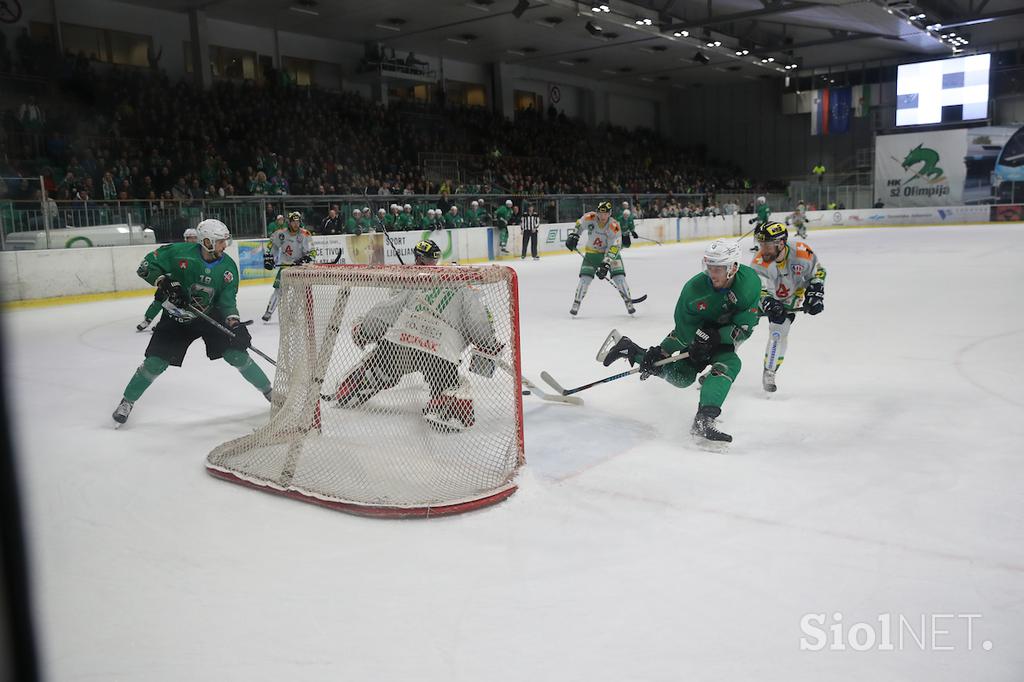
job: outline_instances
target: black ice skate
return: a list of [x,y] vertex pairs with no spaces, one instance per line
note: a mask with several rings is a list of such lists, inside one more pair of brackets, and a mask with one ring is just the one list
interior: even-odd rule
[[574,300],[573,304],[570,310],[570,315],[576,316],[579,310],[581,302],[580,300]]
[[635,356],[644,354],[645,350],[638,345],[626,336],[620,336],[614,344],[605,351],[603,347],[599,354],[604,356],[600,358],[604,366],[608,366],[618,359],[625,359],[632,365],[636,364]]
[[762,382],[764,392],[773,393],[778,389],[775,382],[775,372],[771,370],[766,369],[763,371]]
[[111,416],[116,423],[114,428],[118,428],[126,422],[133,408],[133,402],[123,398]]
[[138,324],[136,328],[138,332],[142,332],[150,326],[152,320],[147,318]]
[[722,444],[732,442],[732,436],[721,431],[717,427],[715,419],[721,414],[721,408],[710,406],[701,406],[695,416],[690,432],[698,442],[702,442],[713,444]]
[[261,318],[263,322],[268,323],[269,323],[272,317],[273,312],[269,310],[267,310]]

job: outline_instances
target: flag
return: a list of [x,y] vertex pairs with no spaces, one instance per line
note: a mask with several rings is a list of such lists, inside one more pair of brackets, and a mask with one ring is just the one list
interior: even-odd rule
[[874,88],[869,84],[853,86],[851,90],[852,105],[855,117],[864,117],[869,114],[870,106],[879,106],[879,92],[878,88]]
[[849,132],[849,127],[851,111],[851,87],[840,87],[831,89],[829,99],[830,104],[829,117],[829,131],[838,134]]
[[829,131],[829,89],[821,89],[814,92],[813,105],[811,113],[811,135],[827,135]]

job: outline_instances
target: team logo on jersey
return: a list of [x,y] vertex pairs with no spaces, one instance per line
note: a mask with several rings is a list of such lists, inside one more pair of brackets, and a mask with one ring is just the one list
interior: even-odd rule
[[706,311],[708,306],[706,302],[704,301],[699,301],[696,306],[698,311]]
[[776,298],[780,300],[784,300],[790,296],[790,291],[785,285],[780,283],[776,290]]
[[233,276],[231,272],[227,270],[224,274],[224,281],[225,283],[229,283],[233,281]]
[[188,261],[184,259],[180,260],[179,259],[178,265],[180,269],[185,270],[187,269],[188,265]]
[[794,264],[793,266],[793,270],[794,274],[799,275],[801,275],[803,271],[804,266],[800,264]]

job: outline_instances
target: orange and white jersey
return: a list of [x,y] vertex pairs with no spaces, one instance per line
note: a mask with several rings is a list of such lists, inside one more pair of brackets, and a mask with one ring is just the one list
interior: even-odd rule
[[588,212],[577,220],[574,232],[581,235],[585,229],[587,238],[583,253],[608,253],[613,256],[617,255],[621,247],[621,228],[618,222],[610,216],[604,225],[600,225],[596,212]]
[[799,306],[807,285],[814,280],[823,281],[827,275],[825,269],[809,246],[805,242],[796,241],[789,243],[781,258],[771,263],[765,262],[759,252],[754,258],[751,265],[762,281],[762,295],[770,295],[781,301],[788,310]]
[[295,234],[285,227],[273,232],[269,239],[268,250],[274,255],[276,265],[291,264],[303,257],[312,253],[314,247],[311,233],[302,227]]

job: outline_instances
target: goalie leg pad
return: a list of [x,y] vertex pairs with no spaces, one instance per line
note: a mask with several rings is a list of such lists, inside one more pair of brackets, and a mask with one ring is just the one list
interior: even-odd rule
[[337,407],[356,407],[362,404],[381,391],[395,386],[400,379],[400,375],[393,375],[384,368],[381,363],[377,362],[375,355],[350,372],[341,382],[336,392]]
[[472,397],[460,397],[449,392],[445,392],[431,399],[423,411],[424,418],[431,427],[443,433],[460,432],[473,426],[475,422],[475,416]]

